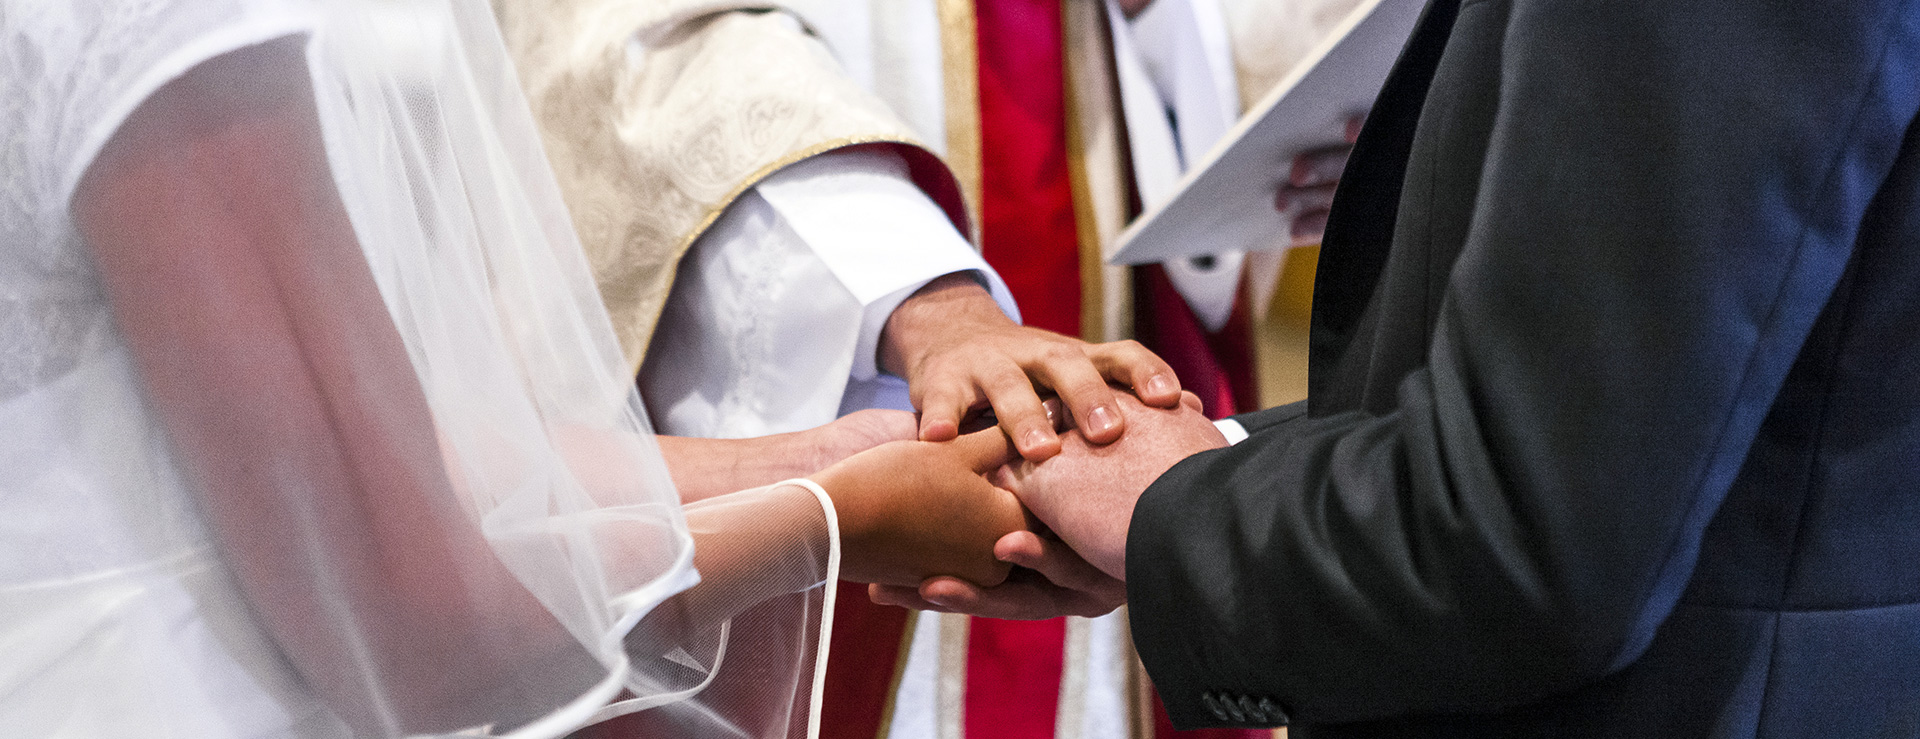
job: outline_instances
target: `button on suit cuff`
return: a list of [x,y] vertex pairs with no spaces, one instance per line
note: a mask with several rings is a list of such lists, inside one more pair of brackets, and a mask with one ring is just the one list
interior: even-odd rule
[[1199,697],[1205,710],[1220,722],[1241,725],[1264,726],[1279,726],[1289,724],[1290,718],[1286,710],[1270,697],[1254,697],[1246,694],[1223,691],[1203,691]]

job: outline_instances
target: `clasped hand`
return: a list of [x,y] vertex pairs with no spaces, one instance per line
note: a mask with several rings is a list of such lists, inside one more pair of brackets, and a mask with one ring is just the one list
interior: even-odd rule
[[1061,452],[1039,463],[1020,456],[999,427],[964,435],[951,442],[899,441],[858,454],[812,477],[831,493],[840,512],[846,579],[873,583],[869,595],[878,603],[1002,618],[1033,619],[1106,613],[1125,601],[1125,541],[1134,503],[1153,480],[1189,454],[1226,444],[1224,438],[1202,413],[1197,397],[1185,392],[1174,408],[1151,408],[1124,391],[1115,395],[1130,423],[1123,437],[1107,443],[1090,442],[1077,428],[1061,431]]
[[[927,285],[893,313],[883,337],[881,366],[908,379],[919,414],[919,442],[895,442],[849,459],[814,478],[830,491],[840,488],[849,497],[842,510],[849,579],[868,581],[875,602],[925,609],[1024,619],[1106,613],[1125,601],[1126,538],[1135,504],[1148,485],[1182,458],[1226,443],[1162,360],[1132,341],[1095,345],[1011,323],[972,279],[952,274]],[[1318,243],[1350,145],[1311,150],[1296,156],[1273,204],[1289,216],[1294,243]],[[1000,428],[958,436],[966,413],[988,404],[997,416]],[[1358,115],[1346,121],[1345,140],[1356,141],[1364,120]],[[1059,395],[1047,404],[1058,423],[1048,423],[1038,393],[1046,389]]]

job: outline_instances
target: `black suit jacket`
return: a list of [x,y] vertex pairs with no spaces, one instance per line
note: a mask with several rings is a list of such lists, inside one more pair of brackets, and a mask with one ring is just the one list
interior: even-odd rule
[[1310,400],[1242,418],[1252,438],[1181,462],[1147,490],[1133,516],[1127,559],[1134,640],[1177,726],[1271,725],[1292,717],[1298,736],[1920,736],[1920,131],[1920,0],[1434,0],[1377,103],[1343,178],[1320,260],[1313,317]]

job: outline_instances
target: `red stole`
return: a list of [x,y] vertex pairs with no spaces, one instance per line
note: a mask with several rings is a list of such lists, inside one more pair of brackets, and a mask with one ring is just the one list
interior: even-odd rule
[[[981,232],[983,255],[1008,284],[1026,324],[1072,336],[1081,334],[1081,286],[1079,249],[1068,164],[1065,64],[1061,0],[979,0],[976,4],[982,181]],[[969,631],[964,727],[967,739],[1050,739],[1054,735],[1065,648],[1065,625],[1062,619],[1033,622],[973,619]]]
[[[1080,251],[1069,167],[1062,3],[1089,0],[976,0],[982,173],[981,232],[983,254],[1007,283],[1027,324],[1072,336],[1082,333]],[[973,619],[969,628],[963,723],[966,739],[1052,739],[1058,714],[1066,635],[1064,619],[1032,622]],[[823,739],[878,739],[905,651],[906,610],[871,604],[860,584],[843,583],[836,610],[822,719]],[[1210,415],[1218,417],[1254,407],[1244,305],[1221,333],[1208,335],[1156,266],[1136,273],[1135,314],[1141,340],[1171,364],[1187,388],[1201,395]],[[1161,739],[1237,739],[1269,736],[1265,731],[1215,730],[1172,732],[1156,699],[1152,735]],[[631,738],[647,735],[628,719],[595,727],[581,736]]]
[[[979,0],[976,6],[982,167],[982,248],[986,259],[1007,282],[1027,324],[1069,335],[1080,335],[1082,310],[1080,259],[1069,167],[1062,2],[1076,0]],[[973,619],[967,661],[965,733],[968,739],[1052,739],[1059,700],[1065,642],[1064,620],[1027,622]],[[1136,306],[1138,324],[1152,330],[1142,340],[1170,363],[1188,387],[1202,392],[1210,415],[1221,417],[1251,406],[1254,385],[1243,309],[1220,334],[1208,335],[1157,267],[1150,269]],[[1156,704],[1156,737],[1265,736],[1267,732],[1172,732]]]

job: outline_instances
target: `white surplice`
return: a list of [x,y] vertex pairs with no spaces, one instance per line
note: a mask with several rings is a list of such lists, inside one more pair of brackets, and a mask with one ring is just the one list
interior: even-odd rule
[[[1106,0],[1109,25],[1115,29],[1113,48],[1122,112],[1126,122],[1136,190],[1147,209],[1169,199],[1190,163],[1202,157],[1226,133],[1239,116],[1239,99],[1225,19],[1219,6],[1211,0],[1157,0],[1133,19],[1124,18],[1115,0]],[[1234,251],[1163,263],[1167,277],[1208,331],[1220,331],[1229,319],[1238,293],[1245,253]]]

